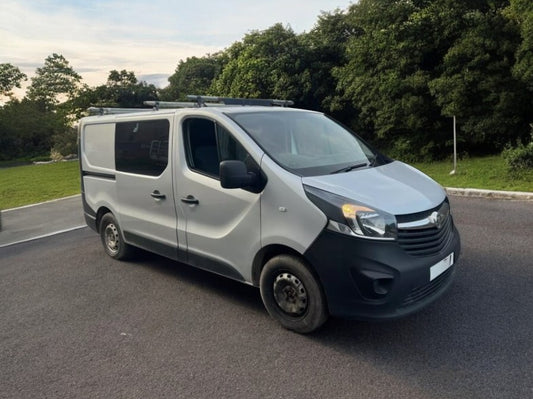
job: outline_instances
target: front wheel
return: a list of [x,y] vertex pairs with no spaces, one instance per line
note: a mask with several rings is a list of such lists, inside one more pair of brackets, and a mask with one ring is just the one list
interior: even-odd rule
[[280,255],[271,259],[265,264],[260,277],[260,289],[263,302],[269,314],[286,328],[299,333],[309,333],[319,328],[328,318],[327,302],[321,286],[317,279],[302,260],[294,256],[288,255]]
[[111,257],[118,260],[126,259],[132,253],[132,247],[124,242],[120,228],[114,217],[111,213],[107,213],[102,218],[100,224],[100,234],[102,243],[107,254]]

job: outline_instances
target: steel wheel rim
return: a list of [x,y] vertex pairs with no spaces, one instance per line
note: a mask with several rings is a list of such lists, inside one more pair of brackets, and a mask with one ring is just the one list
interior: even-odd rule
[[307,291],[299,278],[289,273],[282,273],[277,276],[273,285],[273,292],[276,303],[282,311],[292,316],[302,316],[306,312],[308,305]]
[[119,238],[120,240],[119,233],[117,227],[113,224],[112,223],[107,225],[104,232],[105,240],[106,245],[110,252],[114,254],[118,253],[119,249]]

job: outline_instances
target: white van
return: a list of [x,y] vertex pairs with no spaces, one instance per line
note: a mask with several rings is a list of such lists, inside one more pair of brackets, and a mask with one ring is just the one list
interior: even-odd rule
[[83,206],[87,224],[100,234],[106,254],[116,259],[125,259],[137,247],[258,287],[267,312],[286,328],[302,333],[314,331],[324,323],[329,315],[361,319],[388,319],[406,315],[423,308],[443,293],[451,283],[460,250],[460,238],[453,222],[447,197],[441,186],[414,168],[386,157],[345,128],[321,113],[285,107],[281,101],[194,97],[199,103],[177,103],[178,108],[137,111],[101,109],[101,115],[82,118],[79,126]]

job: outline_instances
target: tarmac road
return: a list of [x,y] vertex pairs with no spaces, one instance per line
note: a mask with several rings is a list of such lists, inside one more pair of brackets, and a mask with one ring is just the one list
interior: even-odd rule
[[0,248],[17,243],[23,242],[56,234],[60,232],[64,232],[81,228],[86,226],[84,219],[81,199],[81,195],[75,195],[73,196],[45,202],[1,211],[0,230]]
[[87,228],[0,248],[0,398],[436,398],[533,398],[533,261],[533,203],[451,197],[456,222],[462,234],[463,250],[453,286],[438,302],[416,315],[392,322],[376,323],[332,319],[316,334],[303,336],[281,329],[265,312],[257,289],[142,252],[134,262],[116,262],[105,255],[97,235]]

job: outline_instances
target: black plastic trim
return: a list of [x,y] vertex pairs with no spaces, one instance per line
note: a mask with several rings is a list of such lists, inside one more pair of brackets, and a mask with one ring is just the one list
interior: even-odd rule
[[166,257],[174,260],[178,260],[182,261],[186,260],[185,254],[179,255],[179,248],[164,244],[148,238],[132,233],[128,231],[123,231],[125,241],[129,244]]
[[233,267],[230,265],[200,254],[189,253],[185,250],[164,244],[148,238],[140,236],[134,233],[124,231],[124,237],[127,243],[143,249],[180,262],[236,280],[241,282],[245,281],[244,277]]
[[98,232],[98,228],[96,224],[96,216],[91,215],[86,212],[84,212],[84,217],[85,221],[88,226],[89,227],[96,232]]
[[305,253],[306,259],[314,268],[320,279],[327,297],[330,314],[336,316],[366,320],[391,319],[404,316],[419,310],[435,300],[448,288],[453,280],[455,265],[450,271],[447,278],[424,296],[420,296],[417,301],[405,302],[406,298],[413,292],[429,284],[430,268],[453,252],[455,264],[459,258],[461,246],[459,234],[454,226],[450,241],[438,253],[431,256],[417,257],[408,254],[394,241],[375,241],[343,235],[325,229]]
[[82,176],[96,177],[99,178],[111,180],[116,180],[116,175],[114,174],[101,173],[97,172],[85,171],[82,170]]
[[197,254],[189,252],[188,255],[187,263],[192,266],[224,276],[241,282],[245,282],[245,278],[232,266],[224,262],[210,258],[201,254]]

